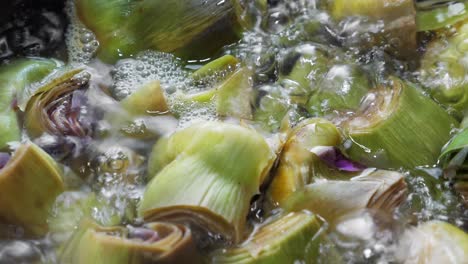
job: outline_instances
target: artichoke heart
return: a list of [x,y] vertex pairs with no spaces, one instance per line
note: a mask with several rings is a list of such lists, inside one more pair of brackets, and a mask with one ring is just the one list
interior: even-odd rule
[[436,38],[429,43],[421,60],[421,65],[419,70],[420,80],[422,84],[437,101],[444,105],[464,113],[468,107],[468,81],[465,74],[468,70],[468,65],[465,58],[468,47],[468,23],[462,23],[453,27],[454,32],[447,32],[447,36],[443,35]]
[[[361,16],[366,18],[373,22],[384,22],[383,28],[376,36],[375,43],[383,42],[388,46],[389,50],[399,57],[405,58],[416,54],[417,44],[416,12],[413,0],[356,0],[352,1],[344,0],[328,0],[328,9],[334,19],[340,21],[351,16]],[[368,42],[361,44],[368,47]]]
[[390,87],[382,86],[370,92],[361,105],[361,109],[351,118],[340,125],[347,139],[345,143],[346,151],[350,158],[370,167],[397,169],[401,167],[411,169],[417,166],[434,165],[443,146],[450,138],[450,133],[453,128],[458,126],[458,122],[443,109],[415,87],[396,78],[392,78]]
[[419,226],[408,230],[405,232],[400,240],[397,250],[397,259],[398,263],[406,263],[404,264],[417,263],[431,264],[442,263],[466,263],[468,256],[468,234],[462,230],[448,223],[437,221],[430,221]]
[[68,136],[85,137],[91,135],[91,124],[82,118],[81,113],[81,108],[86,100],[85,94],[90,78],[90,74],[81,69],[72,70],[58,73],[58,77],[53,79],[45,85],[39,88],[32,96],[27,103],[25,110],[24,125],[29,135],[34,138],[38,137],[46,133],[57,136]]
[[262,226],[254,232],[248,240],[239,246],[222,250],[218,250],[211,254],[211,259],[212,263],[234,263],[255,264],[282,263],[316,263],[319,256],[319,246],[323,239],[325,229],[322,222],[319,218],[312,214],[304,212],[298,212],[284,215]]
[[205,0],[188,0],[176,1],[156,0],[132,1],[112,0],[76,0],[76,7],[78,16],[82,23],[95,33],[100,44],[97,56],[108,62],[114,62],[119,58],[132,56],[140,51],[150,49],[172,53],[188,59],[198,59],[211,57],[225,45],[237,41],[240,29],[231,1]]
[[16,114],[14,109],[27,89],[29,85],[40,81],[54,69],[57,67],[57,63],[51,60],[39,59],[21,59],[4,66],[0,70],[0,80],[2,87],[0,90],[0,122],[3,126],[0,126],[0,149],[4,149],[9,141],[20,141],[20,130]]
[[61,171],[55,161],[46,153],[33,143],[29,142],[23,144],[16,150],[11,158],[0,171],[0,221],[3,221],[24,227],[26,231],[32,235],[42,235],[46,233],[48,229],[47,218],[54,202],[57,196],[64,191],[64,185],[61,175]]
[[72,264],[86,264],[90,263],[101,264],[105,264],[109,263],[118,264],[159,263],[202,263],[201,258],[195,247],[192,237],[191,230],[182,225],[160,222],[153,222],[147,223],[142,227],[122,227],[118,226],[112,227],[103,227],[98,225],[90,220],[84,219],[75,233],[65,245],[62,249],[60,255],[60,262]]
[[162,220],[190,223],[205,229],[209,232],[222,235],[229,242],[237,242],[241,240],[245,226],[251,198],[257,193],[275,159],[274,153],[261,135],[252,130],[236,125],[217,122],[205,122],[193,125],[159,141],[154,147],[149,162],[149,177],[153,178],[148,184],[140,205],[139,212],[147,221]]

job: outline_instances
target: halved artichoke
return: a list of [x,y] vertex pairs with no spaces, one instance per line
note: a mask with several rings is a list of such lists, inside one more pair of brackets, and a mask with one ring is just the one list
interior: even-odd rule
[[414,263],[428,264],[447,263],[466,263],[468,256],[468,234],[462,230],[448,223],[437,221],[431,221],[414,228],[408,229],[400,240],[397,250],[397,261],[407,264]]
[[60,263],[81,264],[95,263],[98,264],[105,264],[109,263],[118,264],[159,263],[202,263],[202,259],[196,249],[192,236],[191,230],[185,226],[175,224],[160,222],[153,222],[147,223],[142,227],[122,227],[118,226],[112,227],[106,227],[100,226],[89,220],[84,220],[74,234],[60,252]]
[[28,142],[21,144],[4,166],[0,170],[0,221],[22,226],[28,234],[35,235],[42,235],[46,233],[48,229],[47,217],[57,196],[64,191],[64,184],[61,177],[61,171],[56,162],[46,153],[33,143]]
[[88,87],[90,76],[88,72],[82,69],[69,70],[65,69],[52,76],[48,83],[36,90],[27,102],[24,115],[24,125],[30,137],[35,138],[47,133],[56,136],[68,136],[85,137],[91,135],[91,123],[81,117],[81,108],[86,100],[85,91]]
[[299,212],[295,213],[289,213],[263,225],[252,233],[250,238],[240,245],[236,247],[214,251],[211,255],[211,263],[250,263],[254,264],[283,263],[293,263],[297,262],[304,263],[316,263],[319,257],[320,243],[323,242],[325,227],[320,219],[316,216],[307,212]]
[[21,59],[4,66],[0,70],[0,81],[2,86],[0,90],[0,109],[2,109],[0,113],[0,122],[3,126],[0,126],[0,149],[4,149],[7,143],[13,141],[19,141],[21,135],[16,113],[15,109],[18,103],[18,96],[20,96],[28,90],[30,85],[41,80],[55,69],[58,65],[56,61],[36,58],[31,58],[29,59]]
[[340,153],[336,147],[341,141],[340,135],[337,129],[331,122],[321,119],[310,119],[300,124],[293,130],[284,146],[275,175],[268,191],[269,196],[273,203],[285,209],[294,211],[307,209],[323,217],[328,221],[332,221],[341,215],[365,208],[372,208],[391,211],[404,200],[406,193],[406,185],[402,173],[371,169],[364,170],[365,167],[348,159]]
[[215,122],[206,122],[193,125],[159,141],[154,147],[149,162],[149,178],[153,178],[148,184],[139,208],[139,214],[149,221],[161,220],[188,223],[195,225],[209,232],[223,236],[227,242],[239,242],[243,237],[246,225],[246,218],[249,210],[250,200],[257,193],[275,159],[275,155],[261,135],[252,130],[237,125]]
[[340,124],[347,139],[345,143],[346,151],[350,158],[372,167],[397,169],[401,167],[414,170],[415,166],[434,165],[437,161],[441,149],[450,138],[451,129],[458,126],[458,122],[443,109],[410,83],[402,81],[396,78],[391,78],[389,87],[381,86],[370,92],[363,102],[359,111],[350,119]]
[[207,0],[185,0],[174,2],[163,0],[126,1],[118,0],[76,0],[76,7],[78,16],[82,23],[94,32],[100,44],[97,56],[108,62],[114,62],[119,58],[132,56],[142,50],[151,49],[172,53],[185,58],[193,59],[208,58],[218,51],[222,47],[237,40],[240,27],[230,1]]

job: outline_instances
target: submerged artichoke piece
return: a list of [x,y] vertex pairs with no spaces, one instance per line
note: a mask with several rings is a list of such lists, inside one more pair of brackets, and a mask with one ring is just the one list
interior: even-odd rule
[[160,85],[160,81],[151,81],[138,89],[126,98],[120,102],[123,107],[129,114],[137,116],[152,115],[159,115],[164,114],[168,112],[168,108],[165,97]]
[[133,55],[142,50],[151,49],[166,52],[174,53],[179,56],[190,59],[197,59],[210,57],[226,44],[230,44],[238,39],[239,26],[232,6],[231,1],[205,0],[184,0],[175,2],[163,0],[126,1],[118,0],[106,1],[100,0],[76,0],[76,8],[80,21],[94,32],[100,44],[97,56],[108,62],[113,62],[120,58]]
[[309,210],[332,222],[342,215],[368,208],[391,212],[406,199],[406,185],[404,177],[401,173],[381,170],[369,169],[359,175],[347,180],[331,180],[317,181],[292,194],[285,202],[279,205],[289,211]]
[[252,111],[251,106],[253,99],[253,90],[252,75],[251,71],[244,67],[235,72],[226,80],[217,87],[216,102],[216,107],[218,115],[235,117],[245,119],[252,119]]
[[312,182],[317,170],[314,166],[319,163],[320,157],[313,152],[315,147],[317,149],[326,146],[332,147],[340,144],[341,138],[338,130],[332,123],[324,119],[308,119],[299,124],[290,134],[284,146],[274,178],[269,189],[269,193],[274,202],[279,203],[283,201],[294,192],[301,189],[306,185]]
[[[236,69],[239,62],[236,58],[230,55],[226,55],[219,58],[208,63],[194,72],[191,76],[194,80],[199,82],[205,79],[210,79],[214,78],[216,81],[217,75],[223,75],[231,73]],[[214,80],[208,80],[209,82]]]
[[417,3],[416,22],[418,31],[423,31],[436,30],[441,29],[448,26],[453,25],[468,18],[468,3],[465,1],[458,1],[438,0],[433,1],[422,1]]
[[406,185],[402,174],[394,172],[371,169],[364,170],[363,166],[347,159],[335,148],[341,141],[340,135],[337,129],[331,122],[321,119],[310,119],[300,124],[293,130],[284,146],[275,175],[268,192],[272,202],[287,210],[300,210],[307,209],[323,217],[327,220],[332,221],[341,215],[365,208],[372,208],[391,211],[404,200],[406,192]]
[[142,227],[133,227],[129,226],[125,227],[102,227],[89,220],[84,220],[73,236],[67,243],[61,251],[60,258],[60,263],[81,264],[86,264],[90,263],[101,264],[105,264],[109,263],[116,264],[162,263],[202,263],[201,258],[195,247],[193,242],[191,230],[185,226],[176,224],[153,222],[147,223]]
[[320,219],[312,214],[304,212],[290,213],[272,221],[264,225],[255,231],[247,241],[237,247],[215,251],[211,256],[211,263],[267,264],[272,263],[316,263],[319,256],[319,246],[322,241],[324,228]]
[[17,118],[15,111],[16,103],[18,100],[18,96],[21,96],[30,85],[41,80],[58,66],[55,61],[35,58],[23,59],[15,61],[10,64],[3,66],[0,70],[0,81],[1,85],[0,94],[0,124],[2,124],[0,127],[0,149],[5,148],[7,143],[13,141],[19,141],[21,136]]
[[428,44],[426,51],[422,58],[419,71],[420,77],[420,81],[424,87],[428,89],[431,95],[440,103],[463,113],[468,107],[468,81],[465,74],[468,70],[468,65],[465,57],[468,50],[468,23],[464,23],[455,27],[455,32],[436,38]]
[[148,184],[140,205],[139,212],[147,221],[163,220],[193,224],[215,234],[220,234],[228,241],[237,242],[241,240],[245,225],[251,199],[258,191],[275,159],[274,154],[262,136],[254,131],[237,125],[215,122],[198,123],[178,132],[167,138],[161,139],[154,147],[149,162],[149,177],[153,178]]
[[37,146],[30,142],[21,145],[0,171],[0,221],[3,221],[24,227],[27,232],[33,235],[42,235],[46,233],[48,228],[47,219],[48,215],[57,196],[64,191],[64,184],[61,177],[61,172],[55,161],[46,153]]
[[415,228],[411,228],[405,232],[399,242],[397,250],[397,261],[400,263],[421,263],[425,264],[448,263],[465,263],[468,259],[468,234],[462,230],[450,224],[439,221],[430,221]]
[[345,144],[346,152],[352,160],[356,160],[368,166],[380,168],[403,168],[412,169],[417,166],[435,164],[443,146],[450,138],[450,133],[453,128],[458,126],[458,122],[454,119],[443,109],[415,87],[396,78],[391,78],[391,87],[380,87],[370,93],[363,102],[360,109],[355,116],[341,124],[344,133],[348,140]]
[[34,138],[38,137],[46,133],[57,136],[68,136],[85,137],[91,135],[91,126],[89,122],[81,118],[81,108],[86,100],[85,91],[88,87],[88,83],[90,78],[90,74],[82,69],[72,70],[58,73],[58,77],[53,79],[45,85],[36,90],[27,103],[25,110],[24,125],[29,135]]
[[[353,1],[343,0],[328,0],[328,9],[335,20],[341,21],[347,17],[356,16],[360,16],[365,17],[371,21],[376,23],[383,22],[383,27],[376,36],[376,38],[372,41],[377,43],[382,42],[386,45],[388,50],[395,53],[399,57],[405,58],[414,55],[417,49],[416,26],[416,12],[413,0],[403,0],[399,1],[389,0],[357,0]],[[361,44],[365,47],[369,47],[368,41]]]

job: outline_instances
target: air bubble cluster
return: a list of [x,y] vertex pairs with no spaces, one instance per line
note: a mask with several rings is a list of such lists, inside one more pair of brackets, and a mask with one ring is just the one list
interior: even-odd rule
[[96,53],[99,47],[99,43],[94,33],[90,30],[85,27],[78,19],[73,1],[68,1],[66,8],[66,12],[69,17],[71,22],[66,34],[66,42],[68,49],[68,54],[70,62],[81,63],[85,64],[90,62]]

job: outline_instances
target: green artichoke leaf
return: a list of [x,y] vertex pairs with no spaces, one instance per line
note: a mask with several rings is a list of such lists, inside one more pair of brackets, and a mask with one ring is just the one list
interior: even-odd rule
[[[191,222],[214,233],[218,233],[225,237],[228,242],[232,241],[237,242],[241,240],[246,224],[246,218],[251,198],[259,192],[259,187],[263,182],[275,159],[275,155],[263,137],[255,131],[236,125],[217,122],[202,122],[177,132],[170,136],[162,139],[155,145],[149,160],[148,170],[151,180],[148,184],[139,208],[139,214],[148,220],[175,220],[185,222]],[[228,201],[237,201],[234,205]]]
[[80,264],[92,263],[101,264],[111,263],[116,264],[164,263],[202,263],[201,257],[197,250],[193,241],[191,230],[186,226],[160,222],[149,222],[140,227],[134,227],[130,226],[124,227],[119,226],[103,227],[88,219],[84,219],[74,234],[65,245],[60,252],[59,257],[61,263]]
[[169,52],[188,59],[202,59],[210,57],[220,50],[220,48],[237,40],[240,28],[230,0],[221,3],[215,0],[185,0],[174,2],[162,0],[127,1],[117,0],[113,1],[93,0],[76,0],[77,15],[82,23],[95,33],[100,44],[98,56],[105,61],[114,63],[117,59],[131,56],[143,50],[152,49],[164,52]]
[[62,178],[62,171],[56,162],[45,152],[36,145],[31,142],[27,142],[20,145],[6,165],[0,171],[0,220],[6,222],[24,227],[27,233],[35,236],[44,235],[48,230],[47,218],[58,195],[64,191],[64,184]]

